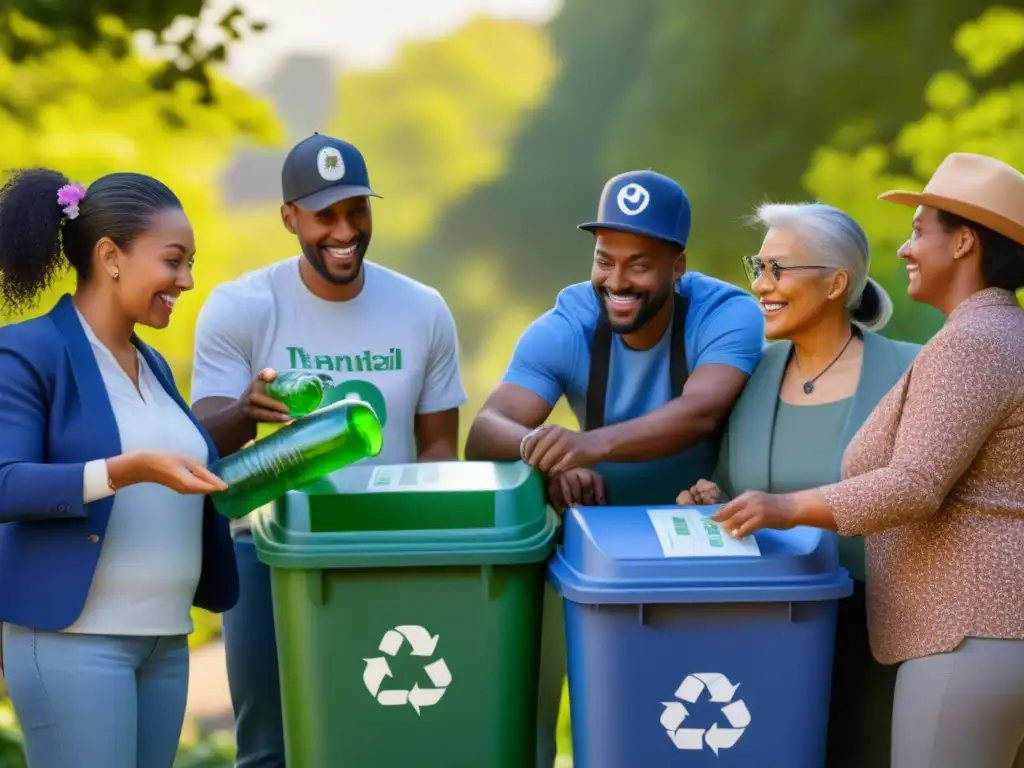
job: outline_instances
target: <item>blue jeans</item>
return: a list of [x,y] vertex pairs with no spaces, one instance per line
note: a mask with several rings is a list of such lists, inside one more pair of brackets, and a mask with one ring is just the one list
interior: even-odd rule
[[6,623],[3,627],[3,656],[8,691],[23,731],[28,768],[172,768],[179,743],[188,691],[189,655],[186,636],[146,637],[91,635],[37,631]]
[[235,607],[223,614],[222,625],[230,692],[234,711],[237,747],[236,768],[285,768],[285,757],[281,698],[269,568],[259,561],[250,534],[239,533],[235,545],[240,584],[240,595]]

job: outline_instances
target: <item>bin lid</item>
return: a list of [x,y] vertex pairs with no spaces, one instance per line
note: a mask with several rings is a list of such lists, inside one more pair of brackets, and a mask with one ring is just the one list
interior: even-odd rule
[[254,515],[251,529],[259,558],[273,568],[350,568],[391,566],[535,563],[549,558],[559,523],[557,515],[546,505],[542,476],[521,461],[511,462],[435,462],[380,465],[350,465],[283,496]]
[[741,602],[781,602],[838,599],[852,594],[853,584],[847,572],[839,563],[836,533],[804,527],[783,531],[765,529],[741,541],[725,533],[710,517],[720,506],[693,507],[664,506],[660,507],[576,507],[565,514],[564,539],[549,567],[549,579],[561,596],[578,603],[615,604]]

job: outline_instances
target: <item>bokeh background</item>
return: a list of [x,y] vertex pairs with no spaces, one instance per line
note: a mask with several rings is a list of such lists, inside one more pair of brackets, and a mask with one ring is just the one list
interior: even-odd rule
[[[843,207],[859,219],[873,242],[872,274],[889,289],[897,308],[886,335],[925,342],[942,322],[936,312],[909,303],[896,250],[909,233],[910,211],[876,201],[890,187],[919,188],[948,151],[990,153],[1024,170],[1024,13],[1019,7],[976,0],[428,0],[5,0],[0,9],[0,168],[45,164],[86,183],[107,172],[131,169],[159,176],[180,195],[197,231],[196,289],[179,303],[170,329],[142,334],[171,360],[179,383],[188,386],[195,316],[214,285],[297,252],[278,214],[280,161],[291,144],[316,129],[343,137],[364,150],[376,191],[371,258],[440,289],[457,318],[464,378],[472,399],[463,414],[463,430],[504,368],[517,337],[566,284],[588,278],[591,242],[575,225],[593,215],[603,181],[624,169],[652,168],[679,179],[691,197],[695,215],[688,267],[742,284],[741,257],[756,251],[760,238],[742,220],[762,201],[820,200]],[[213,725],[190,716],[177,768],[231,765],[230,711]],[[22,766],[17,725],[9,703],[0,703],[0,767]],[[197,613],[196,659],[216,658],[218,621]],[[224,697],[223,665],[195,663],[192,681]],[[72,283],[66,278],[54,285],[34,312],[44,312]],[[571,425],[564,406],[555,415]],[[565,764],[572,747],[562,738]]]

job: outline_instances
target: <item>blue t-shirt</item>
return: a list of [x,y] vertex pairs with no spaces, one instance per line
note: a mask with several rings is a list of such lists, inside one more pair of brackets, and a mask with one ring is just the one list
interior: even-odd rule
[[[529,389],[553,406],[564,395],[580,424],[584,424],[590,361],[590,345],[600,314],[598,299],[589,281],[564,288],[558,295],[555,307],[541,315],[526,329],[518,341],[503,381]],[[750,294],[730,284],[695,272],[688,272],[676,283],[676,291],[688,299],[685,336],[688,371],[707,364],[729,364],[749,375],[760,360],[764,343],[764,318],[759,305]],[[708,439],[668,458],[650,462],[602,463],[592,468],[605,478],[610,505],[672,504],[680,491],[691,486],[698,478],[710,478],[717,459],[718,439]],[[670,370],[671,326],[652,349],[631,350],[618,334],[613,333],[605,411],[606,426],[639,417],[665,405],[672,397]]]

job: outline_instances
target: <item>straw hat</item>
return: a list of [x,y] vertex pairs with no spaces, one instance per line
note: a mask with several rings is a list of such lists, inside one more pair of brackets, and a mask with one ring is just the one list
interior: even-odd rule
[[924,205],[951,213],[986,227],[1024,246],[1024,175],[1008,164],[987,156],[969,153],[952,153],[946,157],[936,170],[921,193],[905,191],[890,191],[880,195],[880,199],[913,207]]

